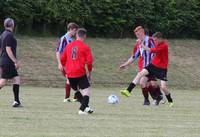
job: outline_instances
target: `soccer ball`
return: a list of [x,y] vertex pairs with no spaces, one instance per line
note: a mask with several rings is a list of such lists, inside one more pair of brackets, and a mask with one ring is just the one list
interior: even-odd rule
[[115,104],[119,102],[119,100],[117,96],[115,95],[111,95],[107,97],[109,98],[107,100],[109,104]]

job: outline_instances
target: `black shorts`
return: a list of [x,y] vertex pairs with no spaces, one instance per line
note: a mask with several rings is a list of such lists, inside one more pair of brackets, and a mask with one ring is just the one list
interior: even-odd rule
[[73,90],[77,91],[78,89],[82,89],[82,90],[90,87],[90,84],[86,75],[83,76],[78,78],[68,78],[70,83],[70,87],[71,86]]
[[164,81],[167,81],[167,69],[165,69],[159,68],[153,65],[154,64],[150,64],[146,67],[145,68],[147,71],[148,69],[149,75],[153,75],[157,78]]
[[17,76],[19,76],[17,71],[14,65],[2,65],[1,68],[2,69],[1,78],[6,79],[11,79]]

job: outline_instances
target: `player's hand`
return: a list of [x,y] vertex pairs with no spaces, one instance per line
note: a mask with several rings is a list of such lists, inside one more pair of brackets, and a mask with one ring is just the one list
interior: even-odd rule
[[58,68],[62,73],[64,70],[64,69],[62,65],[63,64],[58,64]]
[[127,66],[126,64],[122,64],[119,66],[119,70],[122,70],[128,67]]
[[18,62],[15,63],[15,68],[18,70],[20,67],[20,63]]
[[92,82],[92,75],[90,71],[87,76],[90,83]]

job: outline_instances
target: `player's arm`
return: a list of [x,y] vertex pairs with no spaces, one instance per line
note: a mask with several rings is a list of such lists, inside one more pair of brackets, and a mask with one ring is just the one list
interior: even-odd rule
[[136,59],[137,61],[138,56],[139,58],[140,52],[138,48],[134,55],[129,58],[126,62],[120,65],[119,69],[124,69],[128,66],[130,66]]
[[6,51],[10,59],[14,62],[16,69],[20,68],[19,67],[19,63],[18,63],[16,58],[13,53],[11,48],[13,43],[12,44],[13,39],[10,35],[7,39],[7,40],[6,44],[7,42],[6,47]]
[[56,50],[56,56],[58,65],[58,69],[61,71],[63,71],[63,67],[60,60],[61,55],[60,52],[62,48],[62,41],[64,40],[61,39],[58,45],[58,48]]
[[90,48],[88,48],[86,54],[86,58],[88,73],[88,78],[91,82],[92,76],[93,62],[93,58],[92,53]]
[[66,66],[65,65],[67,61],[67,50],[66,48],[60,58],[60,61],[62,66]]
[[61,56],[59,51],[57,51],[56,54],[56,56],[58,64],[58,69],[61,71],[63,71],[63,67],[61,63],[60,58]]
[[164,48],[163,44],[162,46],[161,44],[160,46],[152,48],[150,48],[143,46],[143,49],[149,51],[153,53],[157,53],[163,50]]
[[18,64],[17,60],[14,55],[12,51],[11,47],[6,46],[6,51],[10,59],[14,62],[16,69],[20,68],[19,67],[19,62]]

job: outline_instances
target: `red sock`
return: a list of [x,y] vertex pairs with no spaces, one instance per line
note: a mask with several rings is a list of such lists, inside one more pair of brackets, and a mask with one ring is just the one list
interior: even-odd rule
[[142,92],[145,99],[145,100],[149,100],[148,97],[148,90],[145,86],[145,88],[142,88]]
[[65,89],[66,95],[65,93],[65,98],[69,98],[70,96],[70,92],[71,88],[69,84],[66,83]]
[[154,87],[150,85],[148,88],[149,90],[149,92],[152,98],[155,99],[157,98],[157,94],[155,88]]
[[162,93],[160,89],[160,86],[158,85],[155,90],[156,90],[156,93],[158,96],[162,96]]

